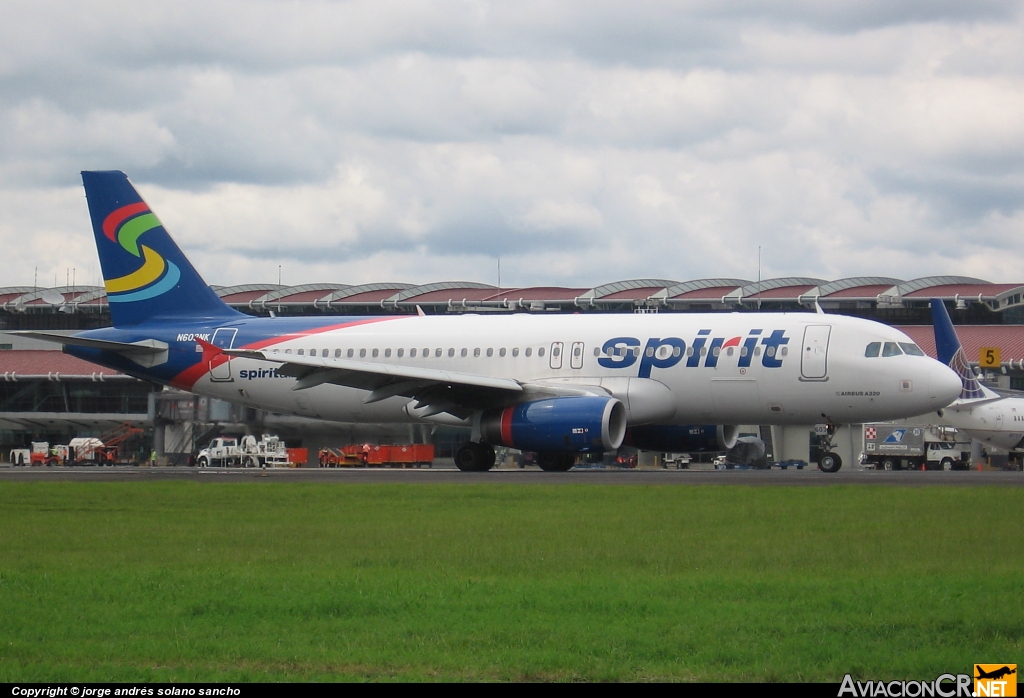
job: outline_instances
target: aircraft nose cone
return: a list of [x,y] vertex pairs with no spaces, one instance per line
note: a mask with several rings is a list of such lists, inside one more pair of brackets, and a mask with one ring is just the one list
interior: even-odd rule
[[953,370],[936,361],[929,374],[929,397],[935,401],[934,409],[939,409],[948,405],[959,397],[962,389],[961,379]]

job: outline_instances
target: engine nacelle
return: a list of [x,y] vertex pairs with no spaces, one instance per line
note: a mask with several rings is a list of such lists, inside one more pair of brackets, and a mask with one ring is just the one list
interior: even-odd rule
[[688,452],[725,451],[735,446],[738,435],[738,426],[729,425],[654,425],[631,426],[626,432],[625,444],[643,450],[656,451],[673,453]]
[[493,445],[502,445],[526,451],[615,451],[622,443],[626,429],[626,412],[622,403],[614,397],[581,396],[552,398],[517,404],[506,408],[485,411],[481,419],[481,435],[483,440]]

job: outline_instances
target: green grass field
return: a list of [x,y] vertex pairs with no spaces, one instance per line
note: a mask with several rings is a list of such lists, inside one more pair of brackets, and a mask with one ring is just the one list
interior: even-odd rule
[[295,485],[261,481],[234,485],[167,482],[98,484],[0,482],[0,681],[363,680],[838,680],[848,671],[860,678],[933,678],[941,672],[968,672],[973,662],[1021,662],[1024,645],[1024,539],[1021,522],[1024,488],[643,486]]

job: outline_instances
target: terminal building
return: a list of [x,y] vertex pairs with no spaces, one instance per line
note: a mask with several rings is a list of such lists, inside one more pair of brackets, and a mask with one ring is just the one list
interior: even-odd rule
[[[929,300],[936,297],[945,300],[969,358],[976,362],[981,346],[1001,349],[1001,365],[986,370],[986,377],[997,389],[1024,390],[1024,284],[1000,284],[970,277],[936,276],[907,281],[885,277],[857,277],[831,281],[803,276],[754,281],[726,278],[690,280],[632,279],[586,288],[556,287],[500,288],[483,283],[449,281],[423,285],[401,283],[273,285],[253,284],[213,288],[226,304],[250,315],[377,315],[479,313],[648,313],[781,312],[824,312],[864,317],[898,327],[934,357]],[[0,287],[0,457],[35,440],[61,444],[76,436],[98,436],[127,423],[145,430],[136,448],[141,459],[153,448],[164,462],[180,463],[217,433],[276,433],[293,446],[305,446],[314,460],[319,446],[366,442],[435,442],[442,457],[465,437],[456,430],[426,426],[354,425],[278,415],[173,391],[64,355],[57,346],[8,333],[19,329],[70,333],[110,325],[109,307],[102,286],[69,286],[52,288]],[[765,440],[775,459],[811,460],[815,443],[814,425],[769,429],[749,426]],[[843,462],[854,464],[860,449],[856,425],[845,427]]]

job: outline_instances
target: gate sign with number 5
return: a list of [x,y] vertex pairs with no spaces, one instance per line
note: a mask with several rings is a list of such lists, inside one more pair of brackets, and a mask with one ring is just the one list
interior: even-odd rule
[[998,347],[980,347],[979,352],[979,366],[986,368],[998,368],[1001,364],[1001,349]]

